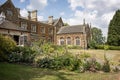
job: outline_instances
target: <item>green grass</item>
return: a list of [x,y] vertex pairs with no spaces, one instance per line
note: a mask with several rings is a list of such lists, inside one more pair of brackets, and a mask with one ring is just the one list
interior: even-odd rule
[[58,71],[45,69],[37,68],[35,68],[28,66],[14,64],[4,63],[0,63],[0,80],[120,80],[119,73],[89,73],[91,72],[79,73],[73,72],[62,70]]

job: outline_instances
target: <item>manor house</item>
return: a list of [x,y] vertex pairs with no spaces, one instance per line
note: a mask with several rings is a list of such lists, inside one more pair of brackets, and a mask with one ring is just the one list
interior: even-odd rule
[[15,7],[12,1],[11,0],[7,0],[6,2],[1,5],[0,6],[0,34],[9,36],[13,38],[16,42],[19,45],[23,45],[21,46],[27,45],[31,45],[32,43],[33,42],[41,39],[58,45],[77,45],[83,47],[87,47],[88,44],[91,37],[91,26],[87,24],[86,25],[84,21],[84,24],[80,25],[68,26],[64,26],[64,25],[63,21],[61,17],[57,19],[54,19],[53,16],[49,16],[47,21],[38,21],[37,16],[37,10],[29,11],[28,12],[28,17],[24,17],[20,15],[20,8]]

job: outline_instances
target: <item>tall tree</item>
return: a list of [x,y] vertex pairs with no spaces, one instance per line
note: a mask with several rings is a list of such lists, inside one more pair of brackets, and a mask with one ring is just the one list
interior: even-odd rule
[[94,27],[91,29],[92,35],[92,40],[91,40],[89,45],[91,48],[95,48],[97,46],[95,45],[100,45],[104,43],[105,41],[105,37],[103,37],[102,30],[98,28]]
[[92,29],[92,40],[93,40],[97,43],[95,44],[100,44],[98,45],[102,44],[104,39],[103,36],[101,29],[94,27]]
[[107,42],[109,45],[116,46],[120,46],[120,10],[117,10],[114,16],[113,17],[113,18],[110,22],[108,31],[108,35]]

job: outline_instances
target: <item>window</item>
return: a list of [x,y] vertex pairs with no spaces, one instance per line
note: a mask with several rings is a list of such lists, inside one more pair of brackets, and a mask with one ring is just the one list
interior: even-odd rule
[[19,41],[19,45],[22,46],[27,45],[27,36],[21,35],[20,34]]
[[60,39],[60,45],[64,45],[64,38],[62,36]]
[[78,37],[75,38],[76,42],[76,45],[80,45],[80,38]]
[[45,27],[41,27],[41,33],[45,33]]
[[71,45],[71,38],[69,37],[67,37],[67,44],[70,45]]
[[12,16],[13,16],[13,12],[11,10],[7,10],[7,15]]
[[50,29],[48,30],[49,34],[53,34],[53,32],[52,28],[48,28]]
[[25,22],[21,22],[21,28],[25,30],[27,30],[27,23]]
[[31,30],[32,32],[36,32],[36,25],[34,24],[31,25]]

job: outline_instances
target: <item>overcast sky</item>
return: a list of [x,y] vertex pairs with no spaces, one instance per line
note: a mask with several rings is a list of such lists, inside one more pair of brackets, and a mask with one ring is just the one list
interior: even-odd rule
[[[83,22],[84,17],[87,23],[92,23],[92,27],[97,27],[101,29],[102,29],[104,35],[106,36],[107,34],[108,27],[109,23],[113,16],[116,10],[120,9],[120,0],[12,0],[15,6],[21,9],[21,15],[25,17],[25,16],[29,15],[27,13],[28,10],[32,10],[37,9],[38,11],[38,20],[43,21],[48,19],[48,16],[54,16],[54,18],[57,18],[62,17],[65,23],[66,22],[71,25],[75,25],[82,24]],[[0,2],[1,4],[5,2],[7,0],[0,0]]]

